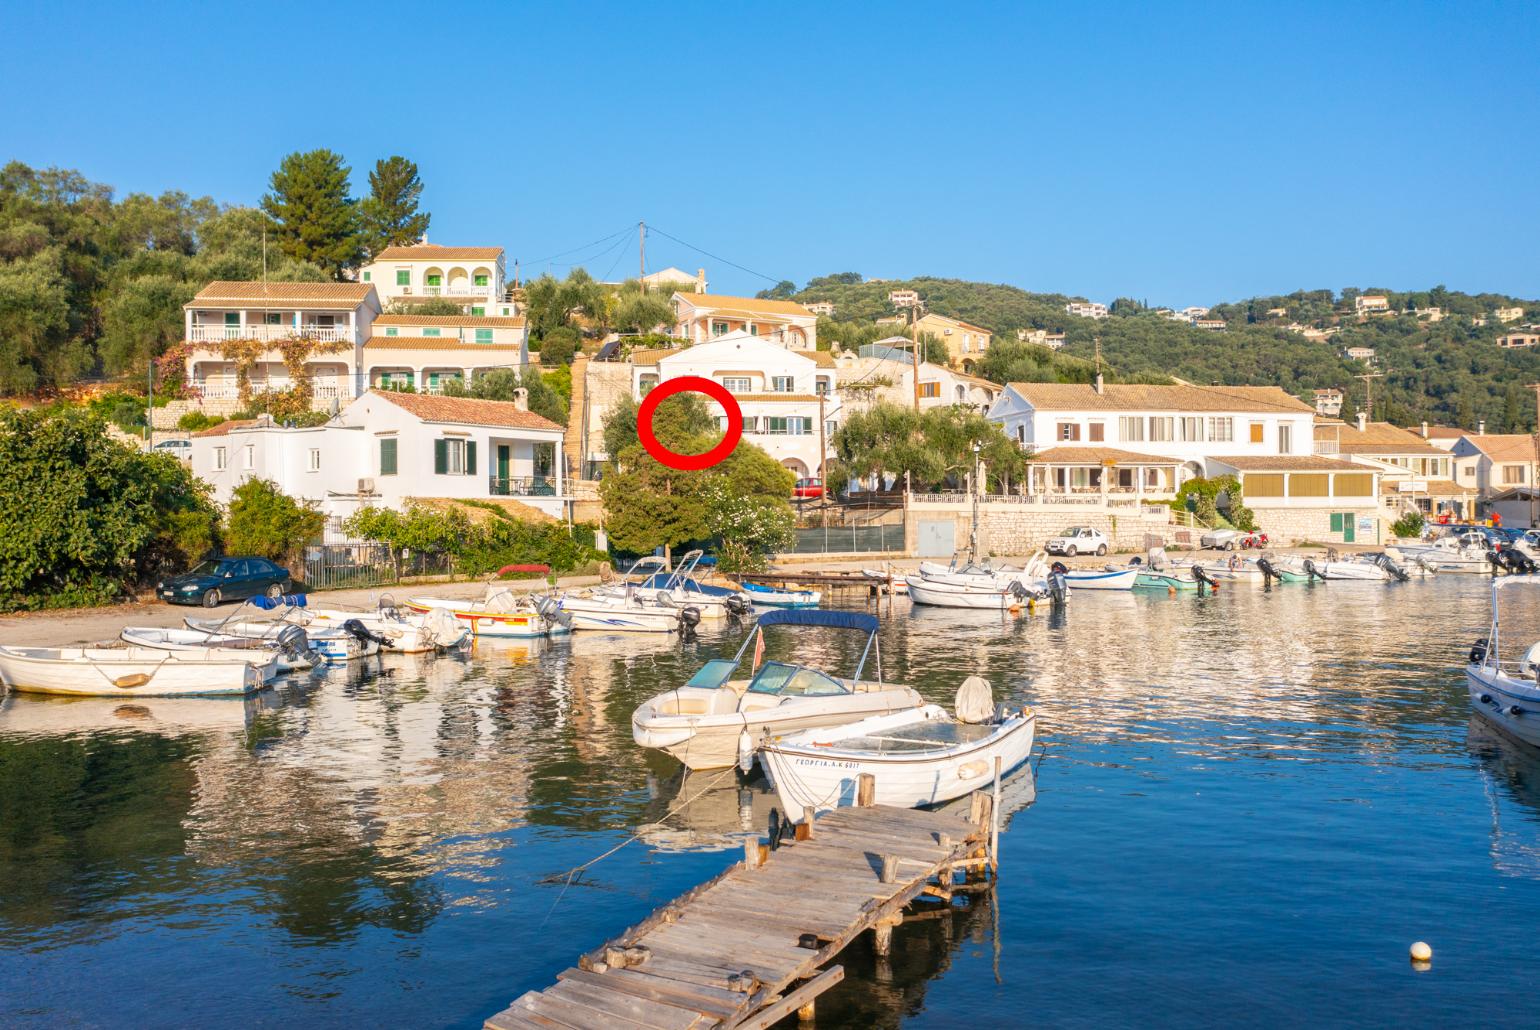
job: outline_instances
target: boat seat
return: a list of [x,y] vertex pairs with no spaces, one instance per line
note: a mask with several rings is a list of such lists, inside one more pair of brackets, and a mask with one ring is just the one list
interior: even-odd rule
[[1519,662],[1519,671],[1521,676],[1537,678],[1537,668],[1540,668],[1540,642],[1535,642],[1525,653]]

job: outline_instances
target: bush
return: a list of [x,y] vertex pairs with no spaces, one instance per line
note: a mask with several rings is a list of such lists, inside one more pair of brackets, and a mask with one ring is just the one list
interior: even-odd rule
[[573,357],[577,350],[580,340],[576,331],[568,327],[558,327],[548,331],[540,342],[539,352],[542,366],[548,369],[557,365],[570,365]]
[[470,500],[459,503],[491,512],[494,516],[474,525],[460,509],[446,511],[413,504],[405,512],[375,508],[360,509],[343,524],[348,533],[388,544],[397,560],[404,549],[421,554],[450,554],[461,571],[471,575],[491,574],[508,565],[542,564],[563,573],[602,557],[594,548],[595,528],[587,524],[574,525],[570,533],[564,524],[531,524],[517,519],[495,504]]
[[190,411],[181,416],[177,424],[178,429],[187,432],[197,432],[223,423],[226,419],[219,416],[212,416],[196,411]]
[[295,567],[305,544],[322,533],[325,522],[324,516],[312,502],[295,500],[282,493],[272,481],[252,478],[235,489],[229,508],[226,549],[232,555],[249,555],[271,559]]
[[1420,510],[1413,509],[1408,511],[1392,524],[1391,528],[1392,532],[1396,537],[1404,539],[1413,539],[1420,538],[1425,529],[1426,521]]

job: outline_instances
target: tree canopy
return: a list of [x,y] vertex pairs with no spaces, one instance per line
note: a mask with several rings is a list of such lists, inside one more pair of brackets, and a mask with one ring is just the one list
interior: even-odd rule
[[999,426],[980,413],[961,406],[935,407],[919,413],[908,407],[881,402],[867,410],[848,415],[831,440],[841,477],[894,477],[901,482],[907,473],[912,489],[922,492],[966,482],[974,467],[973,445],[980,446],[979,456],[991,487],[999,492],[1023,478],[1027,457]]
[[369,175],[370,193],[359,205],[361,219],[364,251],[371,259],[387,246],[412,244],[423,237],[429,227],[431,216],[419,210],[423,186],[416,164],[400,155],[378,160]]
[[276,223],[279,246],[292,258],[314,264],[339,280],[344,270],[359,264],[364,250],[359,208],[350,195],[350,169],[336,152],[324,148],[288,154],[270,178],[270,192],[262,198],[262,208]]

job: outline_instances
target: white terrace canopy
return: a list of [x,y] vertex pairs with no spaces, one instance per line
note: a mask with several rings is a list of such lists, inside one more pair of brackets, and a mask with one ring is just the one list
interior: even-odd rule
[[1035,495],[1095,495],[1133,498],[1174,496],[1177,470],[1181,463],[1178,459],[1098,446],[1070,446],[1052,448],[1028,456],[1028,493]]

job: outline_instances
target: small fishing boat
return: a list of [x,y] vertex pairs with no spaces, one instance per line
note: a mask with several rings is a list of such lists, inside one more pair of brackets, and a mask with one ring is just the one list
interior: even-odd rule
[[982,564],[971,558],[961,564],[943,565],[922,561],[917,574],[904,577],[914,604],[944,607],[995,610],[1013,610],[1025,604],[1047,598],[1058,604],[1067,601],[1070,587],[1066,567],[1057,561],[1050,567],[1039,552],[1021,569]]
[[[327,664],[344,663],[373,656],[379,653],[382,638],[371,633],[360,624],[344,625],[334,630],[323,630],[305,634],[311,652],[322,657]],[[188,617],[183,620],[188,629],[205,631],[219,636],[243,638],[260,641],[282,641],[290,631],[299,628],[288,622],[244,619],[207,620]]]
[[1039,598],[1017,581],[1012,580],[1002,586],[986,579],[967,584],[912,575],[904,577],[910,598],[915,604],[942,607],[996,610],[1013,610]]
[[[765,612],[732,659],[711,659],[683,686],[658,694],[641,705],[632,716],[633,737],[640,746],[666,751],[692,769],[752,765],[755,747],[770,734],[779,734],[859,720],[868,716],[918,708],[924,701],[913,689],[883,683],[877,617],[864,613],[802,609]],[[842,679],[805,665],[776,661],[761,662],[765,629],[777,626],[827,628],[866,633],[866,643],[850,677]],[[752,644],[755,648],[750,671],[734,678]],[[868,654],[875,658],[876,680],[862,679]]]
[[1264,554],[1256,559],[1256,565],[1268,579],[1280,583],[1307,583],[1312,578],[1299,561],[1291,557],[1285,558]]
[[753,604],[757,606],[784,608],[815,608],[820,604],[821,593],[817,590],[776,588],[746,581],[741,584]]
[[382,648],[403,653],[426,653],[460,646],[472,636],[472,626],[457,619],[453,613],[441,607],[432,607],[422,612],[399,609],[387,595],[373,611],[355,611],[343,609],[315,608],[306,605],[304,595],[296,595],[295,602],[286,606],[283,601],[272,601],[266,598],[253,599],[253,604],[262,609],[277,610],[284,621],[315,630],[340,630],[350,622],[357,622],[370,632],[383,638]]
[[1110,567],[1099,570],[1093,569],[1070,569],[1064,574],[1071,591],[1091,590],[1100,591],[1111,590],[1124,591],[1133,589],[1139,576],[1139,569],[1132,567]]
[[860,572],[865,578],[875,581],[876,585],[883,586],[891,585],[892,593],[897,594],[907,594],[907,586],[901,574],[895,573],[891,574],[883,570],[864,568]]
[[543,637],[567,633],[572,627],[570,618],[560,614],[560,601],[548,595],[534,597],[514,593],[506,588],[490,582],[482,600],[460,600],[426,597],[412,597],[405,601],[408,610],[425,618],[436,612],[445,612],[458,622],[466,626],[473,636],[523,639]]
[[955,717],[936,704],[866,719],[845,725],[773,738],[761,746],[760,753],[766,772],[788,816],[798,820],[809,807],[817,812],[856,804],[859,776],[869,774],[874,778],[875,804],[916,808],[948,802],[991,782],[998,758],[1002,777],[1029,759],[1035,731],[1035,714],[1029,706],[1014,712],[995,709],[986,680],[970,676],[958,691]]
[[678,608],[692,607],[697,610],[701,619],[711,620],[748,615],[752,610],[752,599],[744,592],[723,587],[702,584],[694,578],[693,574],[704,553],[697,549],[682,555],[673,571],[665,571],[665,560],[660,556],[648,556],[638,560],[626,574],[622,581],[597,588],[586,595],[591,599],[601,599],[607,597],[624,598],[637,595],[650,596],[664,604]]
[[1316,578],[1327,581],[1376,582],[1404,581],[1408,578],[1406,572],[1388,556],[1383,554],[1365,555],[1347,559],[1337,559],[1329,556],[1325,559],[1305,558],[1302,563],[1305,571]]
[[215,652],[229,660],[240,660],[264,666],[271,664],[278,675],[308,668],[323,661],[319,655],[312,655],[305,631],[295,626],[295,632],[284,639],[260,640],[183,628],[141,627],[125,627],[118,638],[127,646],[174,652]]
[[53,648],[0,646],[0,682],[13,691],[81,696],[156,697],[211,695],[243,695],[256,691],[277,674],[275,660],[260,665],[245,658],[229,658],[217,649],[201,651],[171,651],[134,647],[112,648]]
[[1527,744],[1540,748],[1540,641],[1519,640],[1516,650],[1521,656],[1517,659],[1502,660],[1500,651],[1504,643],[1501,638],[1500,597],[1503,589],[1523,586],[1540,588],[1540,576],[1512,576],[1494,580],[1492,587],[1490,624],[1487,637],[1477,641],[1471,649],[1466,669],[1467,683],[1473,709],[1480,715]]
[[689,634],[702,619],[699,607],[676,603],[668,592],[644,593],[631,587],[619,593],[613,592],[562,595],[557,610],[573,630],[619,632],[673,633]]

